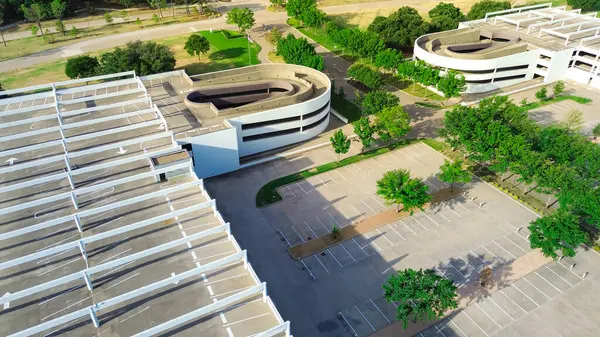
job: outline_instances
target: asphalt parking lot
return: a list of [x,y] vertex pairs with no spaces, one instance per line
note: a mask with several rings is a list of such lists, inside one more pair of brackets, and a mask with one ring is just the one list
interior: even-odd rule
[[[233,200],[220,210],[233,219],[244,219],[246,225],[232,227],[243,247],[248,247],[256,257],[255,266],[260,276],[269,282],[273,297],[284,317],[293,321],[292,330],[296,336],[367,336],[393,322],[395,308],[383,301],[381,285],[389,274],[405,268],[433,268],[440,274],[455,281],[459,286],[478,278],[480,270],[487,266],[498,268],[529,252],[527,224],[537,216],[492,187],[476,181],[466,185],[466,193],[424,212],[382,227],[299,261],[292,260],[286,251],[288,247],[330,232],[334,225],[342,227],[391,207],[375,195],[375,181],[389,169],[408,168],[414,175],[425,179],[432,191],[444,186],[434,175],[445,158],[424,144],[420,143],[338,169],[280,188],[284,201],[262,209],[254,208],[254,195],[262,185],[278,176],[274,162],[267,168],[256,167],[209,180],[208,188],[215,196],[229,194]],[[524,292],[538,289],[555,289],[542,279],[529,276],[504,291],[517,298],[518,289]],[[558,264],[538,273],[550,281],[554,271],[574,284],[576,275]],[[480,318],[489,315],[502,326],[509,317],[503,319],[494,312],[469,315],[476,323],[487,324]],[[309,155],[293,159],[298,163],[311,163]],[[231,190],[243,181],[244,189],[232,195]],[[527,295],[541,304],[540,294]],[[277,164],[284,167],[286,161],[282,160]],[[460,319],[451,323],[460,326]]]
[[600,123],[600,119],[598,116],[597,111],[593,105],[594,103],[583,105],[570,100],[566,100],[547,105],[537,109],[531,110],[528,115],[539,124],[545,126],[562,122],[571,110],[578,110],[583,113],[584,123],[582,127],[581,132],[586,135],[591,135],[594,127]]

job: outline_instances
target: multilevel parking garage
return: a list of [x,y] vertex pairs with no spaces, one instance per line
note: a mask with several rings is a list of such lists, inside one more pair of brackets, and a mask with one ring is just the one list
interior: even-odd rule
[[191,159],[178,143],[161,110],[154,105],[142,80],[131,72],[6,91],[0,102],[0,224],[0,336],[54,336],[58,335],[143,336],[174,334],[185,336],[289,336],[289,323],[283,321],[267,293],[266,283],[260,281],[247,258],[247,252],[240,248],[203,184],[194,173]]
[[452,69],[464,74],[468,93],[486,92],[530,81],[531,85],[542,81],[546,83],[568,79],[600,88],[599,66],[600,48],[600,19],[596,18],[597,12],[583,14],[580,9],[567,10],[566,6],[552,7],[552,3],[547,3],[487,13],[484,19],[460,23],[459,29],[425,35],[415,40],[414,53],[415,57],[443,70]]

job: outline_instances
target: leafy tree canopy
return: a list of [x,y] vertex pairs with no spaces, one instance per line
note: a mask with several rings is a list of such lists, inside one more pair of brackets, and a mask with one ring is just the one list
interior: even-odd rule
[[415,39],[425,34],[429,31],[429,24],[422,19],[422,18],[415,8],[405,6],[400,8],[399,10],[386,18],[382,17],[376,17],[374,21],[369,25],[368,30],[379,34],[388,44],[399,47],[412,47],[414,43]]
[[407,134],[410,129],[410,117],[403,109],[401,105],[397,105],[392,107],[384,107],[381,112],[378,113],[375,118],[375,127],[380,137],[383,141],[388,142],[393,139],[399,138]]
[[226,23],[235,25],[238,27],[239,31],[244,32],[254,26],[255,22],[254,16],[254,12],[247,8],[237,8],[237,7],[230,10],[227,14],[226,19]]
[[583,12],[584,11],[595,11],[600,10],[600,0],[567,0],[567,4],[571,6],[573,8],[581,8]]
[[339,160],[339,156],[348,152],[350,148],[351,142],[341,129],[338,129],[333,135],[333,136],[329,138],[335,153],[338,154],[338,162]]
[[317,4],[315,0],[288,0],[286,4],[286,11],[289,17],[295,18],[298,19],[302,19],[301,16],[304,11]]
[[428,12],[432,25],[432,30],[437,31],[442,31],[454,29],[458,27],[459,22],[467,20],[466,18],[459,8],[452,4],[448,3],[441,2]]
[[314,46],[309,43],[307,39],[303,37],[297,39],[293,34],[289,34],[284,38],[279,39],[277,43],[277,54],[282,56],[285,62],[288,63],[302,65],[319,70],[324,70],[324,65],[323,60],[321,56],[316,54]]
[[463,75],[459,74],[455,71],[449,70],[445,76],[440,77],[437,83],[437,87],[444,95],[448,99],[452,97],[459,97],[461,93],[465,88],[465,80]]
[[210,50],[210,45],[208,39],[200,34],[195,33],[191,35],[186,41],[184,48],[190,56],[196,55],[200,60],[200,54],[204,54]]
[[313,5],[304,10],[300,15],[301,19],[306,26],[311,27],[319,27],[325,22],[326,18],[325,13],[317,8],[316,5]]
[[71,58],[69,58],[65,67],[65,74],[71,79],[91,77],[97,75],[99,71],[99,62],[97,58],[86,55],[82,55]]
[[400,102],[399,98],[395,95],[386,91],[380,90],[374,90],[361,97],[360,101],[360,105],[363,115],[369,115],[376,114],[382,111],[384,108],[389,107],[397,106]]
[[127,43],[125,47],[117,47],[114,51],[105,53],[101,55],[100,62],[103,73],[114,73],[135,70],[136,74],[143,76],[158,73],[171,71],[174,69],[176,61],[173,53],[168,46],[159,44],[153,41],[141,42],[140,40]]
[[393,70],[395,71],[403,60],[403,54],[396,49],[388,48],[383,50],[376,54],[375,61],[375,65],[388,71]]
[[398,271],[398,275],[391,275],[382,287],[384,291],[384,296],[387,302],[397,304],[397,319],[403,322],[404,329],[408,327],[408,322],[416,322],[425,320],[429,321],[436,318],[441,318],[447,310],[454,309],[458,306],[457,298],[458,296],[456,292],[457,288],[452,281],[436,274],[433,270],[429,269],[424,271],[421,269],[417,271],[412,269],[407,269],[403,271]]
[[481,19],[485,17],[486,13],[496,11],[506,10],[511,8],[511,3],[508,1],[499,1],[487,0],[483,0],[474,4],[471,8],[467,15],[468,20],[474,20]]
[[367,87],[373,90],[377,90],[379,88],[383,85],[383,78],[380,72],[372,69],[370,67],[363,64],[354,64],[348,69],[347,74],[351,77],[357,81],[362,83]]
[[367,117],[361,117],[360,119],[352,123],[354,132],[359,138],[364,148],[369,148],[373,140],[373,136],[375,132],[374,128]]
[[556,213],[539,218],[530,224],[529,229],[531,231],[530,242],[532,248],[540,248],[545,256],[557,258],[557,251],[561,251],[562,255],[567,256],[575,256],[575,248],[581,244],[586,242],[588,238],[587,234],[581,230],[579,217],[563,209],[559,209]]
[[464,162],[460,160],[453,162],[445,160],[444,164],[440,167],[440,172],[437,176],[440,180],[450,184],[454,186],[454,183],[466,183],[470,182],[472,178],[471,173],[464,168]]

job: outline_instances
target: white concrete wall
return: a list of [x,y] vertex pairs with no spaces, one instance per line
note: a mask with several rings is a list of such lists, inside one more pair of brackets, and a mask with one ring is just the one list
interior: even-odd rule
[[574,50],[573,48],[569,48],[561,51],[556,51],[552,54],[546,77],[543,81],[548,83],[560,80],[564,80],[567,76],[569,64]]
[[583,84],[587,84],[590,82],[590,78],[592,74],[589,72],[581,69],[575,68],[569,68],[566,78],[573,81]]
[[239,168],[239,156],[237,137],[237,132],[235,128],[231,128],[223,130],[217,131],[189,138],[188,139],[192,145],[192,149],[194,160],[195,173],[200,178],[206,178],[236,170]]
[[315,111],[322,107],[330,101],[330,88],[329,88],[319,96],[308,101],[289,106],[274,109],[235,118],[228,120],[238,131],[237,134],[238,147],[240,156],[245,156],[269,150],[307,140],[316,136],[326,129],[329,121],[329,118],[321,126],[306,131],[290,134],[249,141],[244,142],[242,137],[306,126],[321,119],[329,113],[330,108],[326,108],[319,114],[308,119],[283,123],[274,124],[258,128],[242,130],[241,125],[245,124],[305,115]]

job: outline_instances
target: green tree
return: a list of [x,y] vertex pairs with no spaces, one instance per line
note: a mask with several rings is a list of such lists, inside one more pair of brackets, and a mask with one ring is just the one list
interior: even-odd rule
[[530,242],[531,248],[540,248],[545,256],[557,258],[557,251],[561,251],[562,255],[567,256],[575,256],[575,249],[581,244],[587,242],[588,236],[581,228],[579,216],[573,214],[563,209],[559,209],[556,213],[539,218],[531,223],[529,227],[531,234],[529,238]]
[[582,127],[584,126],[585,122],[582,111],[575,109],[571,109],[565,116],[563,120],[561,121],[560,125],[566,129],[573,132],[577,132],[581,131]]
[[65,74],[71,79],[91,77],[98,74],[99,66],[99,62],[97,58],[86,55],[81,55],[83,56],[78,56],[68,59],[65,68]]
[[160,19],[159,14],[158,16],[155,12],[152,17],[152,20],[156,23],[160,22]]
[[367,117],[361,117],[360,119],[352,123],[354,132],[360,140],[364,148],[369,148],[374,140],[373,137],[375,130],[373,126]]
[[[0,2],[0,26],[1,28],[4,23],[5,5],[3,2]],[[6,48],[7,45],[4,36],[4,29],[0,28],[0,35],[2,39],[3,43]],[[0,87],[1,89],[1,85]]]
[[548,99],[547,94],[547,89],[545,86],[541,88],[535,93],[535,96],[538,100],[543,101],[547,100]]
[[404,212],[408,212],[412,215],[415,209],[423,210],[423,206],[431,200],[431,195],[428,194],[428,187],[420,179],[410,178],[410,173],[406,170],[400,169],[386,172],[382,178],[377,181],[377,189],[376,194],[380,196],[390,204],[396,204],[396,211],[400,212],[400,203]]
[[104,19],[107,24],[111,24],[113,22],[113,18],[111,14],[108,12],[107,11],[104,15]]
[[33,36],[37,36],[37,34],[39,30],[38,26],[31,26],[31,33]]
[[581,8],[583,12],[584,11],[586,12],[591,11],[595,11],[600,10],[600,1],[598,0],[567,0],[567,4],[571,6],[573,8]]
[[[41,25],[41,21],[45,16],[45,12],[44,8],[41,4],[37,3],[33,3],[27,7],[25,4],[21,4],[21,10],[26,20],[31,22],[35,22],[37,25],[38,31],[40,31],[42,35],[44,35],[42,26]],[[35,37],[37,34],[37,30],[34,34],[34,30],[32,27],[32,33]]]
[[487,0],[483,0],[474,4],[471,8],[467,15],[467,20],[474,20],[483,19],[488,12],[499,11],[509,9],[511,8],[511,3],[508,1],[499,1]]
[[388,48],[383,50],[376,54],[375,61],[375,65],[380,68],[382,68],[388,71],[395,71],[403,60],[403,56],[402,53],[395,49]]
[[446,311],[457,308],[458,304],[457,300],[458,296],[456,292],[457,288],[452,281],[437,274],[431,269],[417,271],[409,268],[403,271],[398,271],[398,275],[391,275],[382,286],[385,298],[388,303],[397,305],[397,313],[396,318],[403,322],[403,328],[406,329],[409,321],[414,323],[425,320],[429,322],[434,319],[443,317]]
[[324,67],[323,58],[315,53],[315,47],[308,42],[305,37],[297,38],[293,34],[289,34],[284,38],[279,39],[276,50],[278,55],[281,55],[286,63],[302,65],[316,69],[321,71]]
[[459,22],[467,20],[466,18],[459,8],[452,4],[448,3],[441,2],[428,12],[429,16],[431,19],[431,29],[435,31],[444,31],[454,29],[458,27]]
[[275,6],[283,8],[286,7],[286,0],[270,0],[271,3]]
[[56,19],[61,20],[63,17],[67,9],[68,5],[66,1],[60,0],[54,0],[50,3],[50,7],[52,14]]
[[311,27],[319,27],[325,22],[326,16],[324,12],[320,10],[314,5],[304,10],[300,15],[301,19],[306,26]]
[[596,137],[600,136],[600,123],[598,124],[593,128],[592,133],[594,137]]
[[464,163],[460,160],[453,162],[445,160],[444,164],[440,167],[440,172],[437,176],[440,180],[450,184],[453,190],[455,183],[467,183],[471,181],[472,177],[470,172],[464,168]]
[[240,32],[245,33],[249,29],[255,24],[254,13],[248,8],[234,8],[228,12],[226,19],[226,23],[233,24],[237,26]]
[[49,44],[53,44],[56,40],[55,36],[48,30],[50,29],[46,29],[44,34],[43,37],[45,41]]
[[137,18],[136,19],[135,23],[140,26],[142,25],[142,22],[139,17]]
[[289,17],[300,19],[303,12],[313,6],[317,4],[315,0],[288,0],[285,7],[286,7],[286,11]]
[[276,47],[279,40],[283,37],[281,31],[278,27],[273,27],[269,32],[265,34],[265,40],[270,44],[275,47]]
[[73,25],[69,33],[72,37],[76,37],[80,33],[79,29],[78,29],[74,26]]
[[200,60],[200,55],[207,53],[210,49],[210,45],[208,39],[200,34],[196,33],[191,35],[186,41],[184,48],[190,56],[196,55]]
[[378,134],[384,142],[389,143],[391,140],[399,138],[407,134],[410,129],[410,117],[403,109],[401,105],[397,105],[392,107],[386,107],[380,112],[376,114],[374,124]]
[[341,154],[344,154],[348,152],[350,148],[351,142],[341,129],[339,129],[332,135],[334,136],[330,137],[330,141],[335,153],[338,154],[338,163],[340,160]]
[[375,90],[379,89],[383,84],[383,78],[380,72],[372,69],[370,67],[363,64],[354,64],[347,70],[347,74],[356,81],[360,82],[370,89]]
[[119,0],[119,5],[120,3],[123,7],[128,8],[132,5],[134,1],[132,0]]
[[166,0],[146,0],[150,7],[157,10],[159,19],[160,21],[160,18],[163,18],[162,9],[166,7]]
[[452,97],[460,97],[461,92],[465,90],[465,81],[464,76],[454,71],[449,70],[446,75],[439,78],[439,82],[437,83],[437,87],[444,95],[446,99],[446,106],[448,101]]
[[368,93],[362,97],[360,101],[360,105],[363,115],[369,115],[376,114],[380,112],[387,107],[391,107],[399,105],[400,103],[398,96],[388,92],[381,90],[375,90]]
[[174,54],[168,46],[159,44],[153,41],[141,42],[140,40],[127,43],[125,47],[117,47],[113,51],[102,54],[100,58],[100,64],[103,73],[108,74],[134,70],[136,74],[141,76],[170,71],[174,69],[176,61]]
[[563,81],[559,81],[553,86],[554,97],[556,97],[560,95],[564,92],[565,88],[565,85]]
[[415,40],[429,31],[429,24],[423,20],[416,9],[406,6],[401,8],[396,12],[387,17],[376,17],[374,21],[369,25],[368,30],[378,34],[390,45],[398,47],[412,48]]
[[66,28],[62,20],[57,20],[55,23],[56,28],[57,32],[61,33],[64,37],[66,34]]

